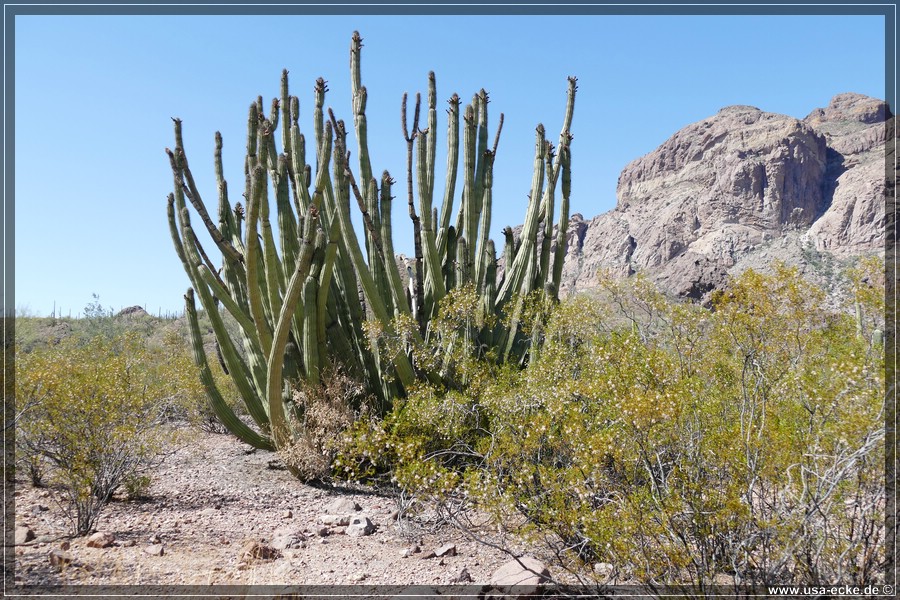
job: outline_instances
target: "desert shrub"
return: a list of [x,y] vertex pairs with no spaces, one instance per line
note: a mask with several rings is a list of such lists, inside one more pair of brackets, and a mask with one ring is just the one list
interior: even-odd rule
[[99,337],[82,346],[73,339],[63,340],[57,345],[16,356],[16,403],[26,407],[17,425],[16,441],[21,453],[38,462],[48,483],[61,489],[64,500],[62,504],[76,534],[83,535],[91,530],[114,492],[128,480],[137,481],[161,459],[165,444],[174,435],[164,425],[173,400],[171,388],[175,379],[157,353],[150,350],[144,339],[134,334],[111,338]]
[[292,430],[299,433],[291,443],[278,450],[278,456],[287,465],[292,468],[301,479],[309,481],[324,480],[330,477],[343,434],[361,417],[368,416],[373,399],[366,391],[365,385],[350,376],[337,365],[330,367],[323,372],[318,383],[300,381],[293,387],[290,404],[289,418],[293,421]]
[[843,311],[823,310],[824,293],[787,267],[776,266],[773,276],[748,271],[715,296],[713,309],[671,301],[639,277],[622,283],[605,278],[600,301],[583,298],[557,307],[543,326],[541,353],[525,370],[498,374],[492,365],[482,366],[484,386],[452,391],[423,387],[382,421],[356,428],[341,464],[350,473],[389,471],[406,490],[435,498],[462,497],[530,539],[546,542],[581,578],[591,578],[591,563],[612,563],[618,576],[653,586],[684,582],[704,593],[725,575],[736,584],[878,582],[884,561],[884,349],[857,325],[857,304],[864,315],[875,315],[882,297],[876,278],[853,275],[860,284]]

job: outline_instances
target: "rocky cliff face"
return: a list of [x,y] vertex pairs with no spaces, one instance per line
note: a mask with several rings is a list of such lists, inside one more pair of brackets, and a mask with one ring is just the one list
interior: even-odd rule
[[725,107],[712,117],[681,129],[655,151],[628,164],[619,177],[616,209],[587,221],[578,213],[571,218],[563,292],[595,288],[597,271],[602,268],[623,276],[643,271],[668,291],[699,300],[724,283],[728,274],[778,259],[804,267],[811,250],[839,258],[883,249],[885,239],[884,182],[885,120],[891,115],[882,101],[856,94],[840,94],[825,108],[814,110],[804,121],[746,106]]

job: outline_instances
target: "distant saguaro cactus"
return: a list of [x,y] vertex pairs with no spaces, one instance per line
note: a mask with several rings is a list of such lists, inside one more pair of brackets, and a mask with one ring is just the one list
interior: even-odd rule
[[[420,341],[432,334],[428,327],[446,293],[464,286],[475,286],[485,313],[508,314],[507,325],[491,325],[473,333],[502,360],[526,355],[529,346],[515,330],[522,297],[537,289],[557,300],[566,240],[569,200],[571,123],[576,87],[576,78],[569,78],[567,109],[556,152],[546,139],[543,125],[537,126],[532,191],[520,240],[507,236],[504,274],[498,280],[496,248],[490,238],[493,168],[503,117],[501,113],[493,146],[488,148],[488,94],[482,89],[463,112],[463,139],[460,143],[460,98],[455,94],[449,99],[446,182],[440,210],[433,208],[437,120],[435,75],[429,72],[426,129],[419,129],[421,102],[418,94],[411,129],[407,129],[407,96],[402,101],[403,132],[408,146],[408,210],[414,229],[415,261],[411,291],[407,294],[394,254],[392,235],[392,176],[386,171],[376,180],[369,155],[366,113],[367,92],[360,79],[361,36],[353,33],[350,51],[353,124],[358,144],[356,174],[350,164],[345,124],[323,105],[327,87],[322,77],[316,81],[314,109],[315,174],[306,160],[306,140],[299,127],[299,99],[288,94],[288,71],[282,73],[280,97],[273,100],[267,118],[261,96],[249,106],[244,195],[247,205],[231,204],[222,166],[222,137],[216,133],[214,161],[218,192],[218,221],[214,223],[195,183],[183,145],[180,119],[175,119],[175,147],[167,150],[174,178],[174,192],[168,196],[168,217],[173,243],[192,285],[185,297],[193,347],[212,406],[223,423],[242,440],[258,448],[273,449],[290,445],[296,435],[289,412],[300,410],[289,401],[292,381],[318,382],[322,368],[336,362],[369,384],[385,409],[417,379],[440,381],[441,374],[414,364],[404,351],[388,355],[368,338],[362,325],[368,318],[390,333],[395,317],[406,315],[419,323],[415,335]],[[236,416],[214,385],[199,329],[195,295],[207,313],[220,351],[220,362],[233,379],[257,431]],[[213,264],[192,225],[188,201],[223,258],[219,268]],[[554,255],[551,261],[555,190],[561,174],[563,190]],[[456,222],[451,224],[461,146],[463,186]],[[350,208],[351,196],[356,202],[366,229],[361,237],[352,228]],[[240,339],[231,339],[223,317],[223,309],[237,321]],[[270,199],[274,199],[279,240],[273,233]],[[280,153],[275,139],[281,124]]]

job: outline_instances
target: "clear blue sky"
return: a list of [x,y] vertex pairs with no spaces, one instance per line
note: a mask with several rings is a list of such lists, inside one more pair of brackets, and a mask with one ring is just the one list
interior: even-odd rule
[[[165,206],[173,182],[164,148],[173,145],[171,116],[183,119],[187,154],[208,206],[215,207],[212,158],[214,131],[221,130],[232,202],[241,198],[247,107],[260,94],[267,106],[278,93],[281,69],[290,70],[291,93],[301,98],[301,127],[311,139],[313,83],[320,75],[330,83],[326,104],[350,124],[349,47],[351,33],[358,29],[364,38],[363,83],[368,87],[371,148],[375,172],[388,169],[399,182],[394,195],[405,198],[405,148],[398,115],[402,93],[426,92],[428,70],[435,70],[439,103],[456,91],[467,102],[482,86],[491,93],[491,137],[501,111],[506,117],[495,166],[493,236],[499,243],[501,227],[522,223],[531,177],[535,125],[542,121],[555,144],[562,121],[568,74],[580,78],[574,120],[572,211],[591,217],[614,208],[617,176],[627,163],[657,147],[679,129],[736,103],[802,118],[840,92],[857,92],[884,99],[884,30],[882,17],[844,16],[389,16],[68,16],[17,16],[15,23],[15,147],[16,307],[42,316],[56,310],[78,316],[95,292],[103,305],[118,308],[138,304],[150,311],[181,311],[188,282],[169,239]],[[411,253],[411,228],[404,203],[398,202],[394,217],[397,252]],[[440,111],[438,149],[446,143],[446,120]],[[443,195],[443,175],[438,175],[435,196]],[[438,157],[438,174],[446,163]]]

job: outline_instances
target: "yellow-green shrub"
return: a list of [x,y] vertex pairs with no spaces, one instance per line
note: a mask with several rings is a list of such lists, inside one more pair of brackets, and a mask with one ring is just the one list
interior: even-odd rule
[[608,561],[622,576],[650,584],[687,583],[704,592],[724,574],[737,583],[878,582],[884,558],[884,348],[858,326],[857,314],[873,316],[879,308],[878,278],[850,273],[856,287],[843,310],[824,310],[824,293],[787,267],[776,266],[771,276],[747,271],[715,298],[712,310],[668,300],[640,277],[623,283],[605,278],[601,300],[580,299],[557,307],[541,332],[544,343],[539,357],[523,371],[499,371],[483,364],[482,386],[450,392],[429,388],[418,390],[381,423],[354,431],[370,460],[353,463],[350,451],[345,463],[392,470],[395,480],[412,492],[446,497],[450,483],[479,506],[512,523],[524,523],[519,532],[541,538],[586,564]]
[[64,496],[63,506],[77,534],[86,534],[92,529],[102,509],[120,485],[145,473],[159,457],[168,438],[164,426],[173,404],[183,400],[179,382],[182,377],[160,353],[150,349],[142,337],[133,333],[114,338],[96,337],[84,346],[71,339],[62,340],[59,344],[16,356],[16,403],[25,410],[17,424],[16,439],[21,453],[40,461],[45,468],[48,482],[60,488]]

